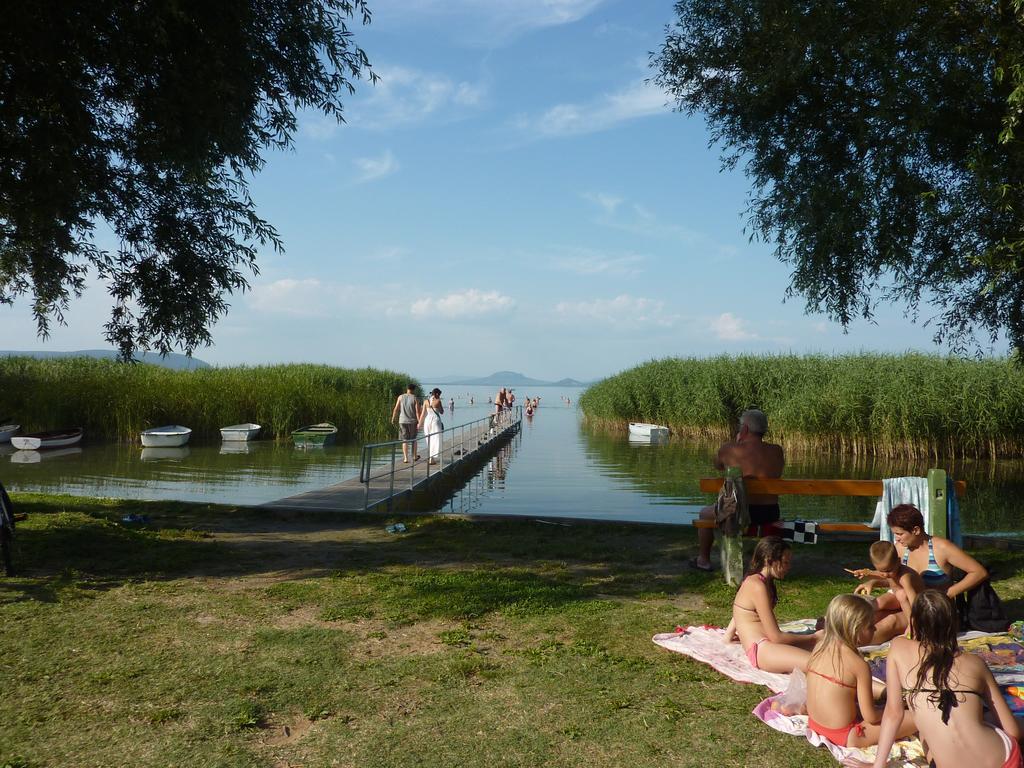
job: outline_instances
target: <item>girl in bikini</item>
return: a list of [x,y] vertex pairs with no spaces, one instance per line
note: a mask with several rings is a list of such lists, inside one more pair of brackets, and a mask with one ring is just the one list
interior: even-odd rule
[[[856,594],[841,594],[832,599],[826,611],[824,637],[811,654],[807,667],[807,700],[808,728],[838,746],[862,748],[878,743],[882,711],[875,707],[870,669],[857,647],[868,644],[875,630],[875,608],[870,601]],[[915,730],[912,718],[905,718],[897,737],[909,736]]]
[[[957,642],[957,613],[952,601],[939,590],[926,590],[917,596],[911,610],[912,639],[901,637],[892,640],[887,663],[887,701],[883,715],[877,753],[873,768],[883,768],[906,715],[905,705],[911,712],[934,768],[1023,768],[1019,744],[1020,730],[989,669],[980,657],[960,651]],[[990,726],[983,718],[986,704],[1002,727]],[[848,758],[843,764],[852,768],[871,768],[871,764]]]
[[777,601],[775,579],[783,579],[790,570],[792,555],[789,543],[775,536],[761,538],[756,546],[745,578],[741,584],[733,604],[733,620],[726,634],[731,638],[733,631],[739,638],[750,662],[755,668],[770,672],[789,673],[798,668],[805,669],[812,648],[820,634],[804,635],[780,631],[774,612]]
[[[945,538],[927,535],[924,531],[924,521],[922,513],[913,505],[903,504],[893,508],[887,518],[901,562],[919,573],[926,588],[942,590],[951,598],[983,583],[989,577],[986,569],[954,543]],[[960,581],[954,583],[949,574],[955,567],[966,573]]]

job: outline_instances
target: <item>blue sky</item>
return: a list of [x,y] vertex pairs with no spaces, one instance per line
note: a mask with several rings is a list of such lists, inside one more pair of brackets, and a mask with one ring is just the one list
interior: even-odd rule
[[[764,244],[748,242],[743,217],[749,186],[741,172],[721,172],[717,150],[709,149],[703,120],[672,112],[649,78],[648,53],[658,48],[673,12],[670,0],[371,0],[373,23],[355,33],[382,79],[378,86],[363,82],[346,104],[347,124],[339,126],[317,114],[303,115],[294,151],[274,154],[251,186],[261,214],[279,229],[287,252],[264,252],[250,293],[231,298],[232,310],[213,330],[215,345],[194,354],[215,364],[305,361],[390,368],[428,379],[448,374],[475,375],[510,368],[538,378],[598,378],[652,358],[746,352],[817,352],[933,350],[931,330],[905,320],[900,306],[881,310],[874,325],[858,321],[847,334],[823,317],[805,315],[800,297],[783,302],[789,271]],[[58,350],[103,347],[102,327],[110,308],[102,286],[95,283],[45,344],[36,338],[28,301],[0,309],[0,348]]]

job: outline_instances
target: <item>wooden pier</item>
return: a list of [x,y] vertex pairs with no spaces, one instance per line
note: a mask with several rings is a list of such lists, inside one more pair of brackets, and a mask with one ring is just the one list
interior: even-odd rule
[[487,418],[444,430],[438,464],[428,463],[426,436],[417,437],[417,448],[421,456],[420,460],[406,464],[402,462],[401,442],[397,441],[364,446],[361,475],[315,491],[310,491],[262,504],[261,508],[285,511],[356,512],[370,511],[385,507],[391,510],[397,503],[406,508],[422,498],[429,498],[438,486],[456,484],[467,479],[521,428],[521,408],[517,407],[513,412],[503,414],[494,427]]

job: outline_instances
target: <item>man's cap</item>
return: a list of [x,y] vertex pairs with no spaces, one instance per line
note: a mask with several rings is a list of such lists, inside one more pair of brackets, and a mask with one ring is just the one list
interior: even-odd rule
[[741,414],[740,421],[741,426],[746,426],[750,432],[763,435],[768,431],[768,421],[766,416],[760,409],[748,409]]

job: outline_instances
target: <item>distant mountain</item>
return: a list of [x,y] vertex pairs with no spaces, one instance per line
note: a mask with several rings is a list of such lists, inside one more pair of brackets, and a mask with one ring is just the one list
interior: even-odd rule
[[[157,365],[177,370],[189,370],[211,368],[210,364],[196,358],[176,353],[170,353],[165,358],[156,353],[144,352],[137,355],[138,361]],[[41,359],[80,357],[86,357],[102,359],[116,359],[117,353],[113,350],[85,350],[64,352],[48,351],[18,351],[0,350],[0,357],[17,356],[24,356]]]
[[535,379],[528,377],[521,373],[510,371],[499,371],[488,376],[479,378],[445,377],[423,380],[432,383],[442,383],[451,385],[482,386],[524,387],[533,386],[554,386],[577,387],[586,386],[586,384],[570,378],[566,378],[555,382]]

